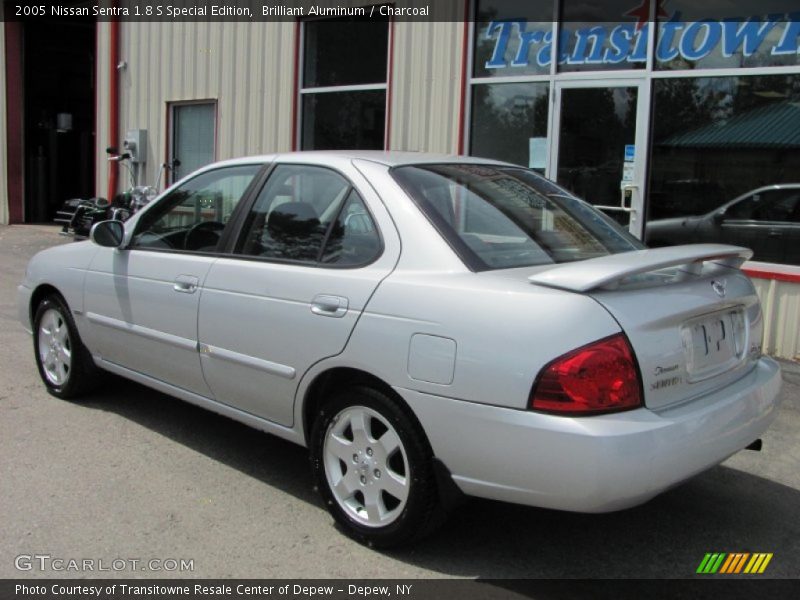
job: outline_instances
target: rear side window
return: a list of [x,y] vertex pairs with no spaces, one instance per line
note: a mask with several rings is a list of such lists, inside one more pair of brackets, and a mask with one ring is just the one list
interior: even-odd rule
[[236,253],[273,260],[319,264],[327,266],[351,267],[364,265],[373,261],[381,252],[380,237],[363,201],[347,179],[334,171],[320,167],[293,165],[281,165],[275,169],[250,211]]
[[535,173],[519,168],[486,165],[443,164],[396,167],[391,173],[469,267],[475,270],[500,269],[575,261],[644,248],[641,244],[607,217]]

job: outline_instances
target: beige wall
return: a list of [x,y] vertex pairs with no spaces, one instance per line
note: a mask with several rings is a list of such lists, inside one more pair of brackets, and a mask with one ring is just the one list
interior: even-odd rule
[[[207,99],[217,100],[217,159],[291,150],[293,127],[294,76],[295,22],[214,23],[121,23],[120,59],[128,65],[120,71],[120,139],[128,129],[141,128],[148,130],[148,161],[143,181],[153,183],[160,164],[166,160],[167,102]],[[442,14],[440,22],[395,22],[393,28],[392,109],[390,124],[390,149],[453,153],[458,150],[459,112],[461,97],[461,64],[464,27],[460,2],[455,14]],[[98,23],[98,63],[97,192],[105,196],[109,166],[104,159],[109,140],[108,124],[109,48],[109,23]],[[120,187],[128,181],[120,175]],[[444,10],[441,5],[433,5],[433,10]]]
[[789,360],[800,361],[800,284],[773,280],[752,278],[762,304],[764,315],[764,340],[763,351],[768,354]]
[[5,31],[4,24],[0,21],[0,224],[8,224],[8,201],[6,147],[7,136],[6,119],[5,52]]
[[[463,6],[459,3],[458,13],[441,15],[442,19],[448,19],[452,22],[396,22],[394,28],[394,56],[390,134],[390,149],[451,153],[457,153],[461,96],[461,69],[463,42]],[[433,6],[432,10],[443,9],[439,6]]]
[[[217,159],[291,150],[295,26],[293,22],[223,23],[129,23],[121,23],[120,59],[128,64],[120,71],[120,140],[128,129],[148,129],[148,161],[142,182],[153,184],[160,164],[166,161],[167,102],[208,99],[217,101]],[[104,157],[108,144],[109,24],[101,22],[99,33],[98,117],[99,121],[97,141],[98,157]],[[107,164],[101,159],[97,174],[98,189],[104,193],[107,179]],[[120,175],[120,187],[128,181]]]

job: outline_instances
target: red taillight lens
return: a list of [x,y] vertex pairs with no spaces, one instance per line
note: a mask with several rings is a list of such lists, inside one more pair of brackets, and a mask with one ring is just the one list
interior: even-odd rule
[[632,349],[623,334],[617,334],[575,350],[557,359],[544,368],[534,386],[531,396],[530,407],[535,410],[571,415],[604,413],[630,409],[641,406],[642,400],[640,379]]

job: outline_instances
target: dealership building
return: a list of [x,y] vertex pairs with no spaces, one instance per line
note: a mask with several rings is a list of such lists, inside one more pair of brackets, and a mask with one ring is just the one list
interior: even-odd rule
[[[161,179],[161,187],[216,159],[291,150],[349,148],[424,151],[490,157],[533,168],[606,211],[637,236],[655,245],[685,242],[686,217],[709,214],[702,227],[716,241],[753,247],[755,259],[745,265],[765,305],[765,351],[789,359],[800,360],[800,8],[788,1],[676,0],[399,0],[386,6],[356,2],[283,2],[284,11],[261,17],[263,2],[228,3],[250,8],[255,18],[150,20],[124,16],[115,21],[96,16],[11,18],[7,2],[0,37],[0,147],[0,223],[49,222],[64,198],[112,194],[129,186],[128,173],[105,160],[105,148],[131,140],[138,144],[135,170],[141,183],[153,184],[163,163],[176,165]],[[398,15],[409,7],[422,14]],[[95,3],[75,2],[62,4],[90,7]]]

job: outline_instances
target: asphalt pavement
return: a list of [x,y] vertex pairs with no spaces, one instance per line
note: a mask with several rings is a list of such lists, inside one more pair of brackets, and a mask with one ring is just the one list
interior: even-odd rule
[[[477,578],[680,578],[693,576],[706,552],[757,552],[774,553],[764,577],[800,577],[800,366],[784,362],[783,405],[759,452],[743,451],[719,466],[637,508],[607,515],[580,515],[479,500],[466,501],[434,536],[411,549],[377,553],[342,536],[315,494],[305,449],[125,380],[110,377],[102,389],[83,402],[63,402],[47,394],[37,375],[30,339],[16,319],[15,294],[27,261],[37,250],[66,241],[48,226],[0,226],[0,540],[0,578],[74,577],[313,578]],[[95,570],[69,570],[70,560],[91,562]],[[527,457],[509,457],[508,468]]]

